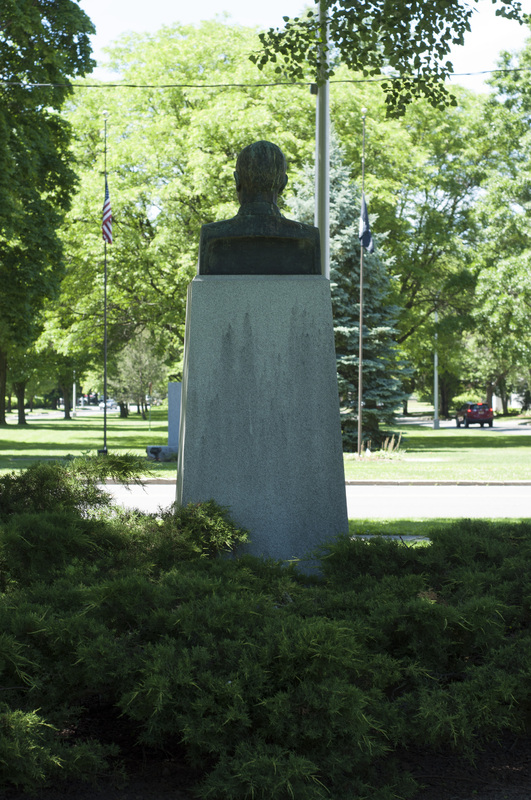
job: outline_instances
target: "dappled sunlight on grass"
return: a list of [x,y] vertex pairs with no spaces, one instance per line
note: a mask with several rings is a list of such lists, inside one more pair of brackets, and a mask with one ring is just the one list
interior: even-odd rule
[[[103,414],[93,413],[85,415],[80,411],[73,420],[65,420],[62,416],[49,414],[28,414],[28,424],[24,426],[16,426],[16,418],[12,418],[13,423],[0,428],[0,472],[22,469],[37,460],[46,461],[69,456],[78,456],[88,452],[94,453],[103,446]],[[157,409],[152,412],[151,420],[145,420],[133,413],[128,419],[120,419],[117,414],[107,415],[107,447],[110,452],[123,453],[127,452],[141,456],[146,455],[146,447],[152,444],[167,444],[167,410]],[[175,471],[176,464],[169,465]]]

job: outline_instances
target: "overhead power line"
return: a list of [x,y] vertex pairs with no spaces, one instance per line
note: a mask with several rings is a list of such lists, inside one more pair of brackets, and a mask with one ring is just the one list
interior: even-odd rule
[[[300,86],[308,87],[314,85],[314,81],[295,82],[291,81],[283,81],[252,83],[180,83],[158,84],[110,83],[89,84],[85,83],[59,83],[8,81],[0,79],[0,85],[7,86],[17,86],[21,88],[77,88],[100,89],[130,88],[137,89],[161,89],[182,88],[205,89],[244,88],[261,88],[281,86]],[[470,72],[453,73],[445,79],[454,78],[479,76],[489,74],[499,74],[529,72],[530,68],[504,68]],[[350,83],[355,84],[374,83],[392,80],[401,80],[402,76],[383,76],[370,78],[348,79],[330,79],[329,83]],[[416,76],[410,76],[407,80],[416,79]]]

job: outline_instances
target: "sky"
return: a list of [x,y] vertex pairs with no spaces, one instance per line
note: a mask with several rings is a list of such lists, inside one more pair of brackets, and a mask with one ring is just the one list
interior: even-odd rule
[[[195,24],[227,12],[231,21],[246,26],[283,27],[283,16],[296,16],[305,4],[304,0],[268,0],[261,2],[254,0],[191,0],[186,3],[182,0],[92,0],[80,0],[80,5],[95,24],[97,32],[93,40],[94,56],[99,63],[104,57],[102,49],[126,32],[154,32],[164,25],[176,23]],[[491,0],[480,0],[473,16],[472,31],[466,36],[464,47],[456,47],[452,53],[455,73],[483,72],[495,68],[499,53],[503,50],[519,51],[530,34],[529,28],[495,16]],[[487,91],[484,84],[485,74],[473,77],[456,77],[453,81],[476,91]],[[522,0],[522,7],[527,13],[531,13],[531,0]],[[103,73],[96,73],[96,77],[104,77]]]

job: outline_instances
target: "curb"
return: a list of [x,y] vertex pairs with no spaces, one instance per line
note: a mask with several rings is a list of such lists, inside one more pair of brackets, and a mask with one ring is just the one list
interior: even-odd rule
[[522,480],[522,481],[515,480],[511,481],[476,481],[472,480],[468,481],[462,481],[442,480],[438,481],[432,480],[417,480],[413,479],[409,480],[406,479],[402,480],[399,479],[395,480],[345,480],[346,485],[371,485],[394,486],[491,486],[531,486],[531,481]]
[[[403,480],[398,479],[394,480],[346,480],[345,484],[349,486],[458,486],[531,486],[531,481],[522,480],[506,481],[460,481],[442,480],[438,481],[420,480]],[[141,485],[174,485],[177,479],[173,479],[147,479],[143,481]],[[107,480],[106,485],[122,485],[121,481]],[[131,489],[136,485],[140,485],[134,483],[129,485]]]

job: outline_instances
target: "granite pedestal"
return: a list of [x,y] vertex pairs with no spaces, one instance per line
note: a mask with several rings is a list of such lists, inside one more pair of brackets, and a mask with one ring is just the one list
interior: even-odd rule
[[201,275],[192,280],[188,292],[177,487],[177,502],[184,504],[212,499],[229,508],[234,522],[250,530],[251,544],[245,547],[251,554],[285,560],[302,558],[313,548],[348,530],[346,500],[332,316],[329,281],[322,276],[274,275]]

